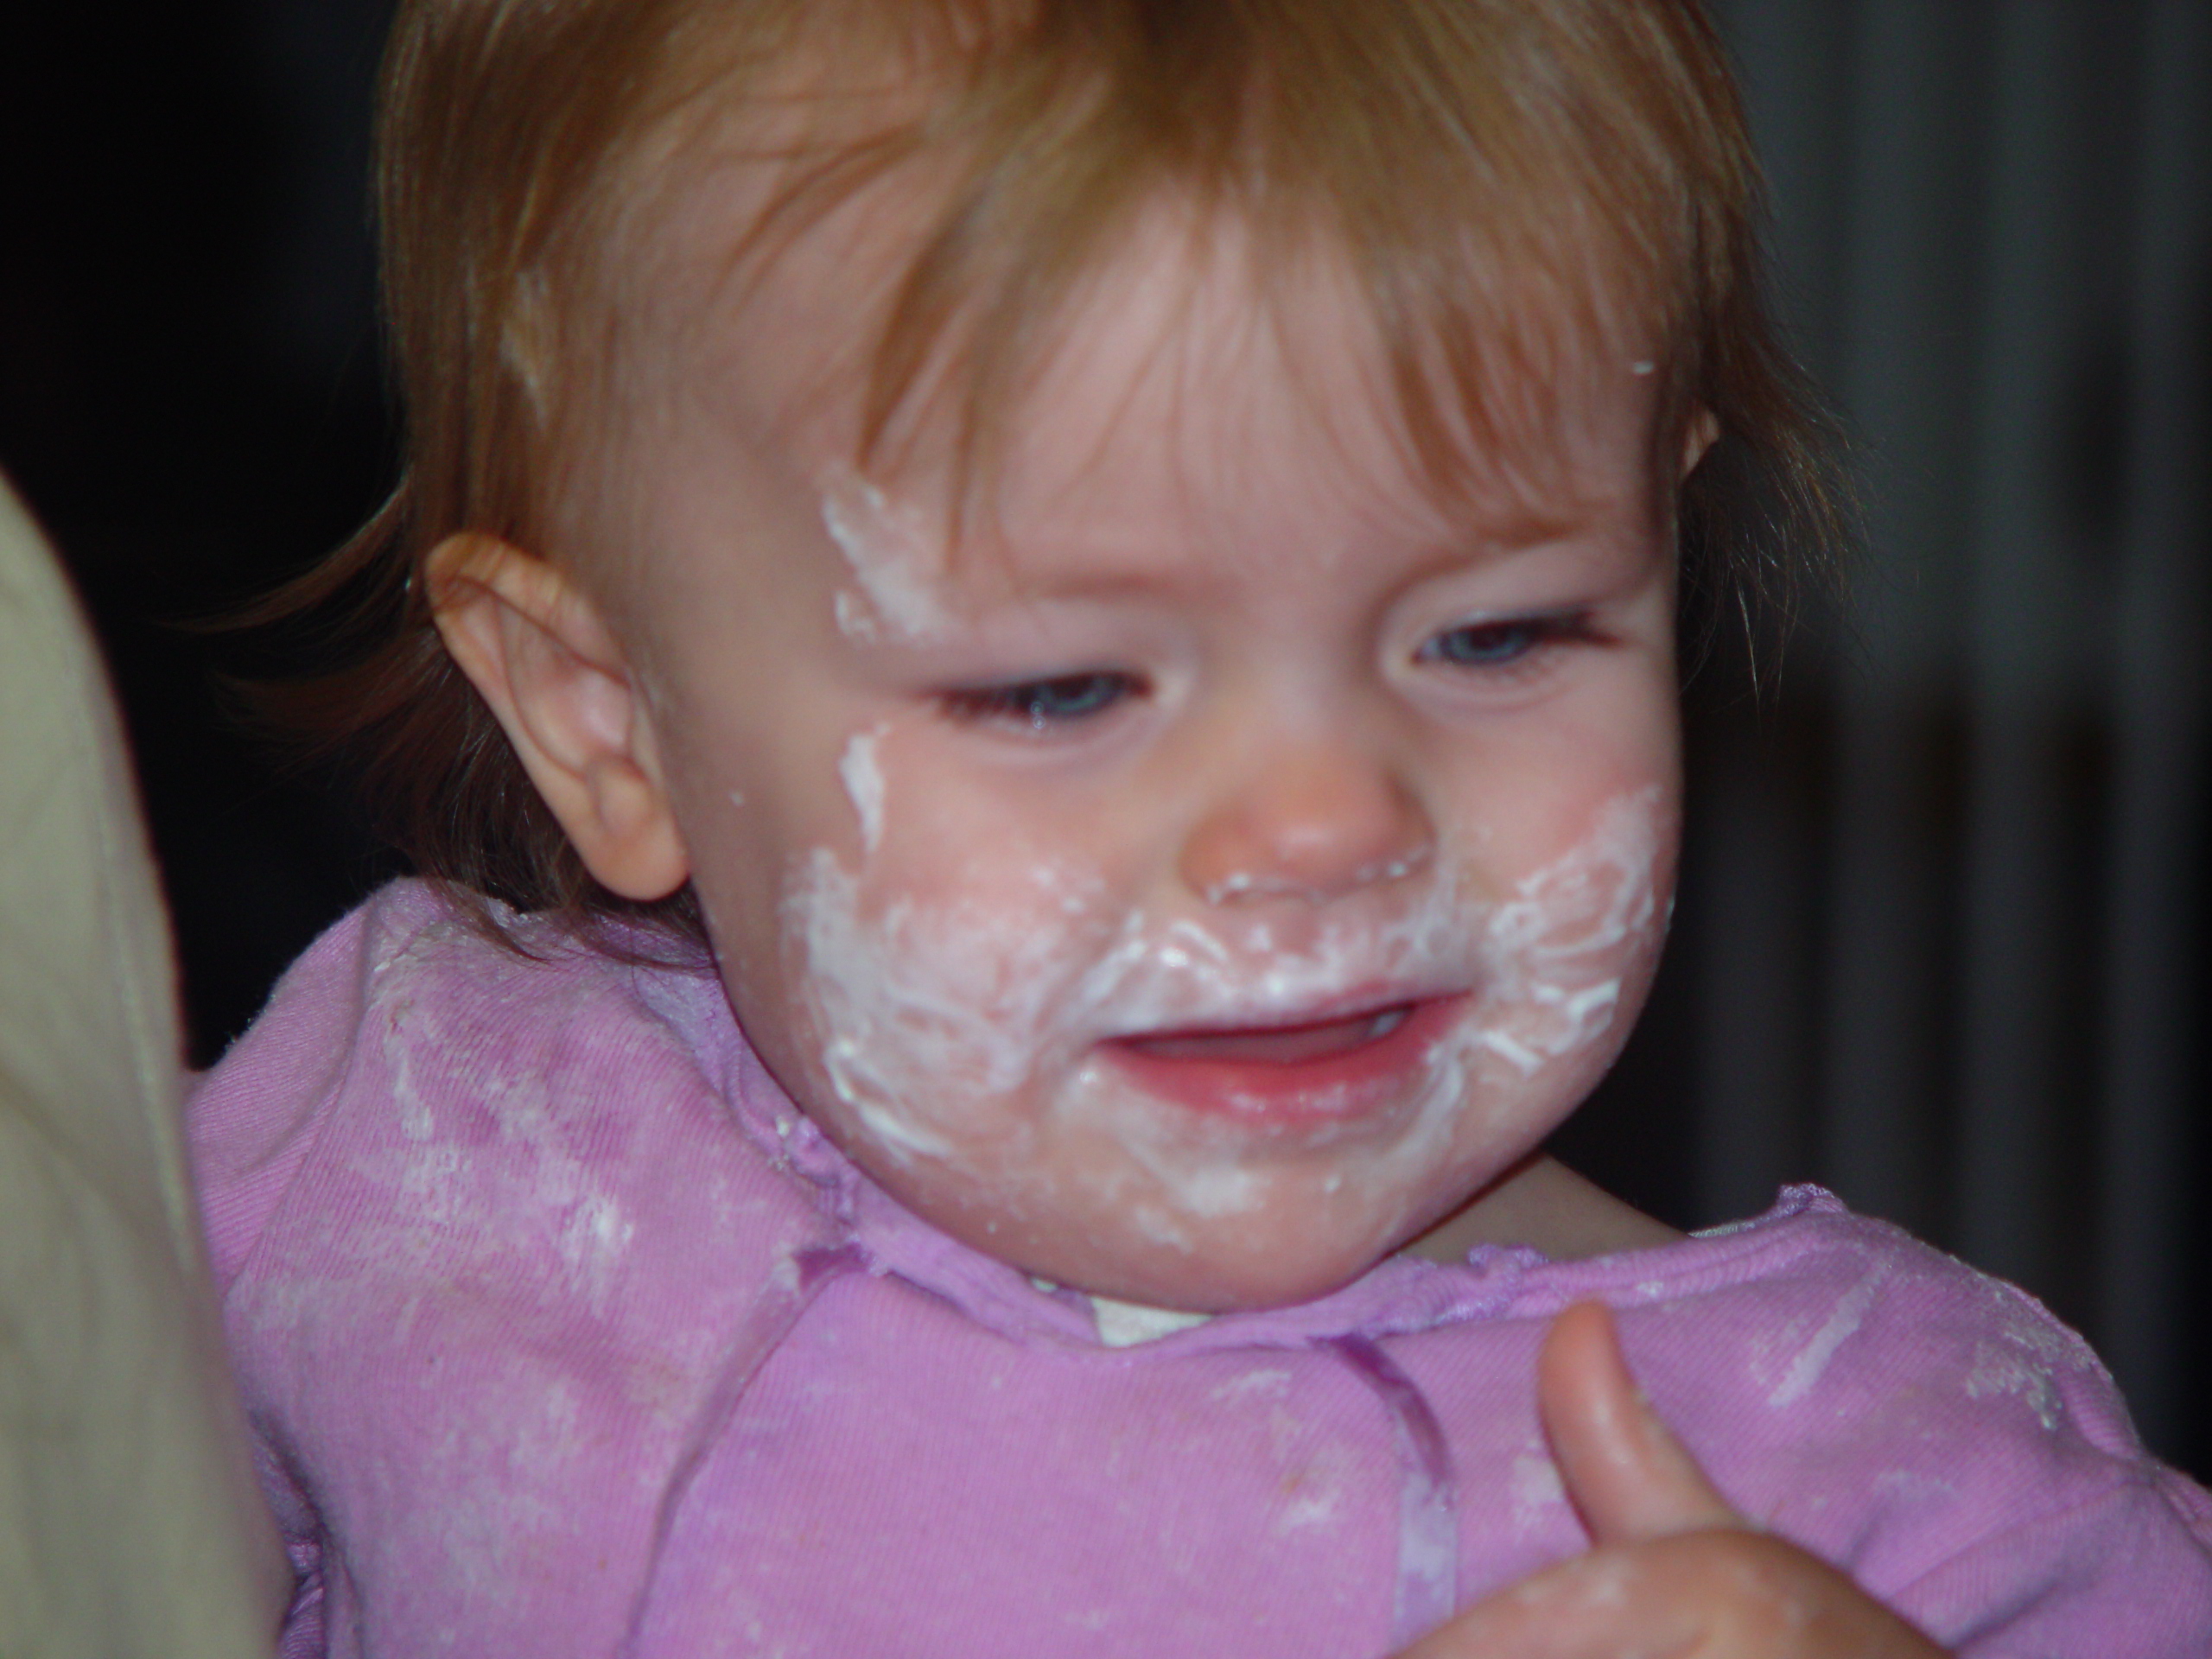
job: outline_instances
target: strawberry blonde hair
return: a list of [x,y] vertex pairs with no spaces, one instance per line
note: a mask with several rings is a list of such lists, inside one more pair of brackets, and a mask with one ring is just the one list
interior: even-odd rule
[[[1757,167],[1720,41],[1695,0],[402,0],[385,67],[377,149],[384,293],[406,445],[400,485],[365,531],[260,613],[320,625],[340,666],[279,694],[288,722],[356,760],[384,830],[423,873],[521,908],[585,915],[626,908],[590,880],[486,707],[442,648],[420,569],[432,547],[463,530],[541,547],[560,450],[620,321],[592,315],[590,270],[652,172],[709,131],[747,131],[747,110],[776,109],[778,185],[744,244],[768,251],[864,184],[919,165],[928,206],[865,357],[859,458],[865,465],[922,385],[954,385],[961,464],[983,463],[1071,289],[1145,205],[1173,193],[1208,212],[1234,212],[1286,257],[1317,241],[1343,256],[1373,319],[1401,430],[1421,476],[1449,493],[1484,442],[1529,428],[1528,404],[1575,339],[1632,351],[1658,388],[1653,475],[1669,481],[1688,599],[1780,597],[1835,543],[1840,516],[1821,423],[1762,307]],[[1716,446],[1677,491],[1673,461],[1698,410],[1718,423]],[[785,132],[794,89],[846,114]],[[698,919],[683,895],[652,909],[696,935]]]

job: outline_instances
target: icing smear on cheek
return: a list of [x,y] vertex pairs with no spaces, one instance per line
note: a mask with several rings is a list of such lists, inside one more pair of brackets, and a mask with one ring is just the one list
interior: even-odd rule
[[[1420,1203],[1427,1173],[1469,1141],[1470,1116],[1508,1122],[1531,1089],[1554,1088],[1550,1073],[1593,1052],[1615,1022],[1626,972],[1643,962],[1661,924],[1655,878],[1662,836],[1659,790],[1618,797],[1600,810],[1583,841],[1497,896],[1467,893],[1452,861],[1442,858],[1395,917],[1327,923],[1288,949],[1265,922],[1231,915],[1154,918],[1140,909],[1116,911],[1096,874],[1039,859],[993,885],[930,904],[900,894],[874,907],[863,902],[862,879],[819,848],[796,868],[785,895],[786,932],[802,953],[825,1076],[855,1122],[893,1161],[951,1160],[998,1185],[1010,1202],[1054,1203],[1061,1182],[1079,1179],[1160,1243],[1190,1248],[1192,1224],[1247,1211],[1267,1201],[1281,1160],[1318,1153],[1330,1160],[1321,1191],[1382,1210]],[[1291,1023],[1378,987],[1414,996],[1463,995],[1465,1013],[1427,1051],[1408,1097],[1376,1112],[1322,1113],[1292,1132],[1255,1131],[1236,1113],[1199,1113],[1155,1097],[1100,1052],[1100,1044],[1130,1035]],[[882,798],[853,784],[874,760],[868,743],[846,778],[866,828]]]
[[1613,1025],[1624,987],[1618,968],[1625,948],[1653,934],[1662,924],[1654,877],[1659,849],[1656,790],[1615,800],[1601,812],[1588,838],[1571,852],[1517,883],[1512,899],[1496,907],[1488,918],[1488,957],[1499,975],[1485,999],[1492,1015],[1473,1031],[1473,1043],[1527,1077],[1599,1040]]
[[872,855],[880,845],[884,824],[886,785],[876,750],[889,728],[887,723],[867,732],[855,734],[849,741],[839,764],[839,777],[859,820],[864,854]]

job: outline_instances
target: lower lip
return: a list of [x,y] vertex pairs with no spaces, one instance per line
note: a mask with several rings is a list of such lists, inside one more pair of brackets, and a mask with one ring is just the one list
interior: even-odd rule
[[1164,1056],[1121,1039],[1103,1045],[1104,1052],[1147,1091],[1197,1112],[1261,1124],[1291,1128],[1351,1121],[1389,1110],[1404,1102],[1428,1071],[1431,1051],[1460,1016],[1465,999],[1456,995],[1408,1003],[1403,1018],[1384,1033],[1311,1058],[1291,1060],[1211,1058],[1184,1052]]

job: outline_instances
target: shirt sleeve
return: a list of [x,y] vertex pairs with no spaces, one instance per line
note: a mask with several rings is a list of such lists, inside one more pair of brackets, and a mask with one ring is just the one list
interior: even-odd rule
[[[219,1299],[226,1301],[328,1122],[360,1043],[380,903],[373,899],[329,930],[283,976],[256,1023],[188,1092],[185,1118],[188,1154],[207,1232],[211,1268]],[[312,1659],[326,1651],[324,1527],[289,1465],[264,1403],[272,1370],[281,1361],[226,1319],[232,1360],[245,1403],[255,1469],[294,1572],[293,1593],[278,1644],[279,1659]]]
[[360,1038],[376,900],[331,928],[286,972],[255,1025],[188,1091],[185,1116],[188,1154],[207,1229],[213,1279],[219,1296],[228,1292],[310,1151],[342,1084]]
[[2184,1478],[2146,1463],[2096,1497],[1989,1535],[1930,1570],[1892,1598],[1897,1607],[1966,1659],[2063,1659],[2088,1654],[2101,1659],[2202,1659],[2212,1621],[2212,1499]]

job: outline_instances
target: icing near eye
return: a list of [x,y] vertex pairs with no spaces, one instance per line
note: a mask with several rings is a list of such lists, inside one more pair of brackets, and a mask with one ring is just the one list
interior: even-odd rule
[[1018,724],[1039,732],[1094,719],[1144,691],[1144,684],[1135,676],[1116,671],[1096,671],[1001,685],[957,690],[944,695],[945,707],[957,717],[971,721]]

